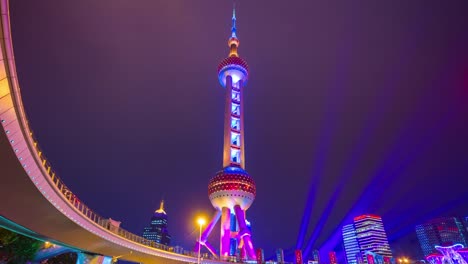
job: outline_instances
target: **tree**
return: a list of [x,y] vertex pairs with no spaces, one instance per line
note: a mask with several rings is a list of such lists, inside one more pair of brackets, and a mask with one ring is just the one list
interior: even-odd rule
[[34,256],[41,246],[42,246],[43,242],[24,236],[15,233],[6,229],[0,228],[0,251],[2,251],[2,257],[6,263],[16,264],[25,263],[28,261],[32,260]]

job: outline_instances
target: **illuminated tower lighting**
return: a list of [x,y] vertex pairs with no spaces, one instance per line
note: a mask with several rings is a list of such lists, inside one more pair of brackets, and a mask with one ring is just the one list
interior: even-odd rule
[[366,259],[368,264],[371,264],[369,259],[375,258],[375,255],[387,259],[392,258],[392,253],[385,230],[384,225],[380,216],[366,214],[354,218],[354,225],[357,241],[360,248],[360,251],[364,257],[364,262]]
[[234,7],[233,12],[231,33],[228,43],[230,49],[228,57],[221,61],[218,67],[218,78],[220,83],[225,89],[224,143],[223,160],[223,169],[217,173],[209,182],[208,189],[209,198],[216,212],[204,231],[199,242],[207,248],[213,255],[217,256],[215,249],[207,242],[207,238],[221,217],[220,246],[219,250],[220,258],[226,260],[235,256],[237,251],[246,258],[252,260],[257,259],[251,239],[251,234],[249,223],[246,219],[246,212],[253,202],[256,194],[255,182],[245,170],[244,120],[243,97],[243,91],[248,79],[248,65],[238,54],[239,40],[236,33],[236,16]]
[[461,244],[467,247],[467,238],[465,235],[466,230],[461,219],[454,217],[442,217],[440,218],[432,219],[423,224],[417,225],[416,228],[416,233],[423,252],[426,257],[433,253],[437,252],[435,245],[446,245]]
[[343,242],[345,251],[346,259],[348,264],[357,264],[357,254],[360,253],[360,249],[357,237],[355,227],[354,229],[354,224],[347,224],[349,225],[345,225],[342,229]]

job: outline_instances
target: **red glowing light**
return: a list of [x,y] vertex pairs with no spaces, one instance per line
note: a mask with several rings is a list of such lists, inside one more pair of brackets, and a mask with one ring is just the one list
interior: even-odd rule
[[381,220],[381,217],[376,215],[370,214],[365,214],[367,215],[362,215],[354,218],[354,221],[358,221],[366,218],[372,218],[377,220]]

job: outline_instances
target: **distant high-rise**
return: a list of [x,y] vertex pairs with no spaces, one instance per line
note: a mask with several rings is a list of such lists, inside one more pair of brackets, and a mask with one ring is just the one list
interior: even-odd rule
[[336,264],[338,263],[337,260],[336,252],[332,251],[330,252],[329,253],[329,263],[332,264]]
[[315,251],[314,249],[312,253],[313,255],[313,260],[320,264],[321,263],[320,258],[320,254],[319,250],[315,249]]
[[354,224],[348,224],[350,225],[345,225],[342,230],[343,242],[345,250],[346,260],[348,264],[356,264],[358,263],[357,258],[357,254],[360,253],[360,249],[359,244],[357,238],[356,231],[354,227]]
[[256,250],[256,255],[257,263],[260,264],[265,263],[264,252],[264,250],[260,248],[259,248],[257,249]]
[[285,262],[284,259],[284,253],[283,249],[279,248],[276,251],[276,255],[277,263],[281,264]]
[[466,228],[463,224],[462,220],[455,217],[444,217],[442,218],[433,219],[423,224],[416,226],[416,233],[422,250],[425,257],[426,257],[432,253],[438,252],[437,251],[434,246],[448,246],[456,244],[461,244],[467,247],[466,232]]
[[387,257],[392,258],[392,254],[383,223],[381,217],[374,215],[367,215],[369,214],[360,216],[354,218],[354,227],[358,244],[359,244],[360,251],[364,256],[369,252],[379,255],[383,257]]
[[170,245],[171,237],[168,232],[167,227],[167,215],[164,209],[164,201],[161,201],[159,209],[155,211],[151,219],[150,225],[144,228],[143,237],[149,240],[165,245]]
[[298,264],[303,264],[303,260],[302,251],[300,249],[296,249],[294,252],[295,256],[295,263]]

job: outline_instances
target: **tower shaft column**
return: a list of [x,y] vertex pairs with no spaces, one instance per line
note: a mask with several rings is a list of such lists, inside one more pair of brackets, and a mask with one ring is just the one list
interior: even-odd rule
[[225,110],[224,123],[224,140],[223,163],[223,167],[231,166],[233,165],[245,169],[245,154],[244,140],[243,99],[243,85],[242,80],[238,80],[235,84],[233,81],[233,77],[229,74],[226,78]]
[[244,125],[244,101],[243,88],[244,83],[241,79],[238,84],[240,103],[240,110],[241,108],[240,115],[240,142],[241,146],[240,151],[241,149],[241,156],[240,154],[241,160],[241,168],[245,169],[245,148]]
[[231,165],[231,118],[232,108],[231,104],[232,84],[232,77],[227,75],[226,80],[225,102],[224,125],[224,135],[223,158],[223,167],[227,167],[227,166]]
[[221,219],[221,224],[220,245],[220,257],[222,260],[226,260],[229,256],[230,247],[231,229],[231,212],[229,208],[228,207],[224,207],[222,208]]

